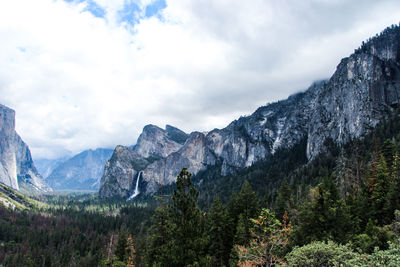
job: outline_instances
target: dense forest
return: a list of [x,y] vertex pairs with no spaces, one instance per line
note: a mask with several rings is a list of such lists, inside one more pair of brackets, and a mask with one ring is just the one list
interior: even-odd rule
[[400,265],[400,115],[396,115],[383,122],[369,135],[360,140],[354,140],[341,147],[336,146],[332,139],[326,142],[326,151],[310,163],[304,154],[305,141],[289,149],[277,151],[275,155],[233,175],[222,177],[212,169],[192,177],[190,173],[183,169],[174,186],[167,187],[151,198],[142,198],[135,202],[115,200],[105,201],[92,194],[74,194],[35,196],[36,201],[27,209],[13,209],[0,205],[0,263],[5,266],[245,266],[305,266],[338,265],[349,266]]

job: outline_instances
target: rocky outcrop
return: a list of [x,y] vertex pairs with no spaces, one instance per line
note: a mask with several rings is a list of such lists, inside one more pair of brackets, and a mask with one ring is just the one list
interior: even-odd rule
[[46,179],[46,180],[51,187],[56,190],[98,190],[100,185],[100,180],[103,174],[106,161],[111,157],[113,150],[109,149],[99,148],[95,150],[86,150],[63,162],[58,164],[58,165]]
[[15,111],[5,106],[0,105],[0,181],[6,185],[18,190],[22,187],[26,190],[41,191],[47,192],[52,190],[46,183],[37,171],[34,165],[29,148],[15,131]]
[[148,158],[159,159],[165,157],[174,152],[180,149],[187,138],[187,136],[185,133],[174,127],[167,125],[166,130],[165,130],[153,125],[148,125],[144,127],[142,134],[139,137],[137,143],[134,147],[133,150],[143,157]]
[[[154,162],[160,162],[168,156],[181,149],[190,135],[188,135],[174,126],[167,125],[165,130],[153,125],[148,125],[143,128],[142,134],[139,137],[136,144],[132,148],[121,146],[117,146],[110,160],[106,163],[101,181],[100,190],[99,195],[104,198],[113,196],[126,197],[131,194],[136,177],[139,171],[143,170],[149,165]],[[155,188],[155,182],[151,182],[149,188]],[[159,175],[155,180],[162,180],[160,173]],[[145,183],[150,180],[144,179]]]
[[117,146],[114,151],[111,159],[106,162],[104,169],[104,173],[101,179],[100,186],[99,195],[104,198],[108,198],[116,196],[126,198],[132,193],[134,185],[134,180],[137,176],[138,172],[148,166],[149,162],[135,151],[127,147],[121,146]]
[[[248,166],[273,154],[280,148],[289,148],[302,140],[307,139],[307,155],[310,161],[325,150],[325,140],[330,139],[339,144],[343,144],[354,138],[362,137],[377,125],[381,120],[389,115],[399,105],[400,97],[400,28],[396,26],[385,30],[382,34],[370,40],[349,57],[341,61],[332,77],[328,80],[316,82],[305,91],[294,95],[285,100],[270,104],[256,110],[252,115],[235,120],[224,129],[215,129],[206,134],[192,133],[183,145],[166,143],[162,144],[164,138],[146,138],[146,150],[139,150],[143,156],[151,155],[142,151],[163,151],[158,154],[162,158],[143,168],[143,178],[147,183],[147,194],[156,191],[158,185],[170,184],[175,181],[177,175],[182,167],[186,167],[194,174],[208,167],[216,164],[221,165],[221,174],[225,175]],[[166,147],[173,148],[167,151]],[[104,180],[109,179],[103,176]]]
[[151,164],[145,168],[142,175],[145,182],[147,182],[147,193],[154,192],[158,189],[158,185],[169,184],[176,181],[175,180],[182,168],[187,168],[189,172],[196,173],[201,170],[204,170],[207,166],[216,164],[216,158],[214,154],[207,145],[207,140],[204,134],[199,132],[192,132],[182,148],[166,157]]

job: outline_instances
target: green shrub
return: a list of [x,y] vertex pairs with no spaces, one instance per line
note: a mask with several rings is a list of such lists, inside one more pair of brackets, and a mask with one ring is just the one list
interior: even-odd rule
[[357,257],[361,255],[355,252],[347,245],[339,245],[332,241],[328,241],[327,243],[323,242],[313,242],[307,245],[300,247],[295,247],[286,257],[286,265],[289,266],[351,266],[346,263]]

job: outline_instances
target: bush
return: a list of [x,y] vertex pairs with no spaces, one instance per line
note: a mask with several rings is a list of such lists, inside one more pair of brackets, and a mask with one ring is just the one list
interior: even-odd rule
[[393,243],[389,241],[389,248],[386,250],[379,250],[376,248],[373,254],[369,257],[370,259],[370,265],[373,266],[377,266],[381,265],[386,266],[400,266],[400,245],[399,241],[397,241]]
[[360,258],[361,255],[355,252],[347,245],[339,245],[332,241],[328,241],[327,243],[323,242],[313,242],[307,245],[300,247],[295,247],[286,257],[287,262],[285,266],[351,266],[347,264],[351,260],[355,258]]

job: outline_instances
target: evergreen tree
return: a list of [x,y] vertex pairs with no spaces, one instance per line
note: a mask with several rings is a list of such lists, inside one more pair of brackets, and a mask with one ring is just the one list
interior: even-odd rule
[[398,153],[395,153],[393,160],[390,177],[391,175],[390,181],[391,183],[389,188],[388,197],[387,203],[385,208],[389,217],[388,220],[391,218],[394,219],[394,214],[395,210],[400,210],[400,159]]
[[242,186],[238,196],[238,202],[237,204],[239,208],[241,214],[243,214],[243,215],[246,220],[251,218],[255,218],[258,214],[260,210],[260,205],[256,194],[253,190],[250,184],[247,180],[245,180]]
[[152,221],[152,225],[149,230],[149,245],[148,247],[145,261],[151,266],[157,263],[163,266],[171,266],[172,260],[170,250],[170,242],[173,237],[173,233],[175,230],[175,226],[171,223],[170,218],[168,211],[168,207],[162,205],[156,209],[151,221]]
[[371,206],[374,218],[381,224],[385,222],[390,223],[391,220],[387,221],[388,217],[386,203],[388,202],[390,182],[390,177],[388,168],[385,160],[383,156],[381,156],[380,160],[377,166],[376,173],[375,177],[370,177],[370,192]]
[[119,261],[123,262],[126,260],[127,252],[127,237],[124,230],[121,230],[119,236],[118,235],[118,240],[115,251],[115,255]]
[[301,208],[299,216],[299,223],[295,231],[296,241],[298,244],[303,245],[312,241],[335,240],[333,241],[344,243],[349,240],[349,233],[352,232],[352,227],[348,210],[344,202],[340,197],[334,184],[331,179],[326,179],[323,184],[320,184],[311,190],[307,200]]
[[[238,221],[239,216],[241,212],[239,204],[239,197],[238,193],[234,192],[230,198],[227,204],[227,210],[229,217],[233,220],[233,224],[236,226]],[[233,231],[234,234],[236,231],[236,227],[235,228]]]
[[388,168],[390,169],[392,166],[396,149],[395,150],[395,145],[391,139],[386,139],[383,144],[382,149],[382,154],[386,162]]
[[229,231],[232,223],[226,211],[221,202],[218,196],[214,201],[210,210],[208,217],[208,230],[207,232],[209,240],[209,250],[211,257],[213,266],[227,266],[229,263],[229,255],[231,249],[229,239]]
[[245,218],[243,214],[240,214],[236,229],[236,232],[234,240],[234,244],[240,245],[244,246],[247,245],[250,238],[250,234],[249,223]]
[[157,215],[153,219],[153,234],[150,238],[150,244],[156,246],[153,248],[149,248],[149,252],[146,260],[154,265],[171,266],[186,266],[196,264],[204,265],[208,261],[205,257],[206,243],[207,241],[204,235],[204,218],[197,203],[198,191],[192,186],[191,179],[191,174],[184,168],[177,177],[176,188],[173,193],[171,203],[165,208],[159,208]]
[[[247,245],[250,239],[250,230],[251,224],[250,219],[255,218],[258,214],[260,210],[260,205],[258,199],[249,182],[245,180],[242,186],[235,204],[237,206],[233,209],[238,213],[238,216],[236,228],[236,232],[235,239],[239,241],[241,245]],[[240,214],[242,218],[240,220]]]
[[285,211],[289,213],[292,207],[291,190],[290,186],[286,179],[282,181],[282,183],[279,189],[279,190],[275,203],[275,210],[277,218],[282,218],[285,213]]
[[172,198],[172,202],[170,208],[171,212],[170,216],[171,220],[175,227],[174,238],[172,244],[172,253],[175,266],[186,266],[200,260],[199,258],[204,252],[205,246],[205,242],[203,234],[203,222],[202,214],[198,206],[197,201],[199,193],[192,185],[191,180],[191,175],[185,167],[177,177],[176,186]]

